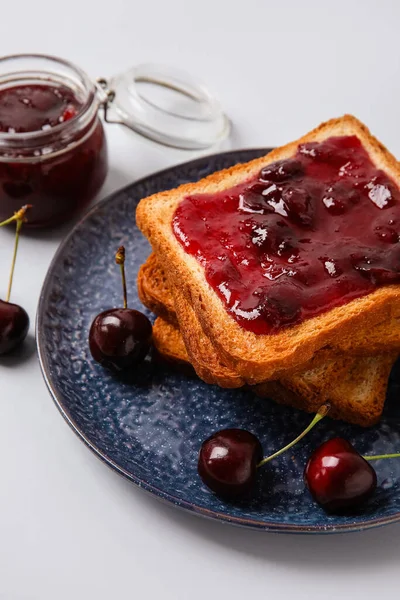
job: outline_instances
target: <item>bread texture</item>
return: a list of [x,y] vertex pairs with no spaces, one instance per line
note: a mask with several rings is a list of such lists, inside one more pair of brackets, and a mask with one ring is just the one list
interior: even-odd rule
[[[193,310],[177,289],[174,293],[175,301],[170,291],[165,276],[156,256],[152,254],[140,269],[138,279],[138,289],[146,291],[140,295],[145,305],[158,315],[167,319],[171,325],[170,334],[172,339],[179,337],[180,357],[184,353],[198,374],[205,382],[229,388],[238,388],[246,384],[245,380],[225,364],[205,334],[196,318]],[[331,391],[333,381],[347,380],[346,389],[350,388],[349,372],[355,374],[357,381],[367,376],[368,372],[362,368],[366,365],[369,371],[372,343],[365,349],[369,351],[369,356],[365,355],[365,361],[352,357],[351,353],[328,357],[324,351],[318,352],[308,364],[284,376],[278,381],[273,381],[269,387],[266,381],[253,389],[258,393],[276,398],[278,395],[290,398],[293,392],[297,398],[304,398],[304,410],[311,412],[318,409],[325,396],[324,390]],[[373,364],[377,364],[382,373],[387,365],[393,363],[398,353],[398,351],[386,352],[377,357],[372,356]],[[377,327],[372,337],[378,347],[380,338],[385,333]],[[182,331],[177,330],[178,319],[182,324]],[[166,331],[168,327],[164,324],[161,330]],[[355,422],[356,417],[353,415],[351,422]],[[172,343],[168,348],[172,348],[176,345]]]
[[[392,351],[400,353],[400,319],[394,318],[378,325],[368,332],[361,329],[356,329],[352,337],[347,344],[343,343],[341,352],[334,352],[329,348],[323,348],[314,355],[312,362],[316,366],[325,362],[331,358],[337,356],[356,354],[362,356],[368,356]],[[140,300],[155,314],[179,327],[174,300],[166,275],[157,256],[153,252],[140,268],[137,281],[138,292]],[[183,297],[180,303],[183,325],[181,335],[190,334],[187,345],[192,346],[194,355],[201,339],[201,344],[209,347],[210,341],[206,339],[205,335],[195,322],[196,317],[193,311]],[[294,371],[301,369],[300,364]],[[219,381],[212,382],[221,385]],[[243,378],[242,385],[245,383]]]
[[[323,399],[331,404],[330,417],[365,427],[369,427],[374,425],[380,420],[385,402],[389,376],[394,363],[397,358],[397,354],[390,353],[374,356],[351,359],[343,359],[345,367],[337,377],[324,388]],[[316,412],[321,405],[321,398],[307,392],[307,383],[317,384],[320,380],[320,368],[308,372],[304,380],[305,385],[298,389],[292,386],[287,387],[285,381],[268,382],[258,385],[253,388],[258,396],[271,398],[279,403],[295,407],[310,413]]]
[[137,282],[137,290],[140,301],[151,311],[158,316],[173,323],[178,326],[177,318],[172,294],[169,287],[166,275],[159,261],[153,252],[141,266],[138,273]]
[[[390,371],[397,355],[392,353],[374,356],[353,358],[344,357],[340,359],[327,361],[324,365],[305,371],[288,380],[272,381],[257,385],[251,388],[258,396],[271,399],[279,403],[312,413],[316,412],[323,402],[329,401],[331,404],[330,417],[365,427],[372,426],[378,422],[383,410]],[[168,363],[172,363],[181,368],[185,363],[189,364],[190,359],[181,335],[176,325],[161,318],[157,318],[154,325],[153,336],[155,347]]]
[[[281,378],[312,359],[318,351],[323,350],[329,356],[342,352],[365,353],[368,349],[372,332],[378,327],[382,328],[380,338],[381,350],[400,346],[398,331],[393,342],[393,330],[387,323],[400,323],[400,284],[384,286],[361,298],[352,301],[275,334],[258,335],[241,328],[226,310],[221,301],[206,281],[203,268],[194,257],[187,254],[176,239],[171,226],[173,216],[178,205],[185,196],[195,193],[213,193],[230,188],[257,174],[261,168],[275,161],[292,156],[300,143],[323,140],[331,136],[346,135],[355,135],[359,138],[374,164],[386,172],[398,186],[400,182],[400,167],[395,158],[373,137],[365,126],[352,116],[346,116],[326,122],[300,139],[274,151],[262,158],[216,173],[194,184],[186,184],[176,189],[151,196],[139,202],[136,215],[138,226],[150,242],[166,270],[168,284],[173,293],[177,290],[184,306],[189,306],[205,335],[212,343],[217,355],[231,371],[237,373],[244,382],[253,384]],[[178,310],[179,298],[175,308],[181,326],[180,312],[186,314],[186,309]]]
[[[379,420],[383,409],[390,370],[398,354],[393,352],[373,356],[359,357],[339,356],[294,373],[277,381],[271,381],[257,385],[252,388],[257,395],[270,398],[280,403],[309,412],[316,412],[324,401],[328,401],[332,404],[331,417],[366,427],[373,425]],[[178,326],[174,302],[156,258],[153,254],[141,268],[138,279],[138,287],[145,291],[145,304],[157,314],[168,314],[170,321],[158,317],[154,323],[153,335],[155,347],[167,362],[187,372],[187,367],[192,363],[200,377],[209,383],[214,383],[228,387],[242,387],[245,381],[223,364],[196,320],[192,310],[186,305],[185,317],[190,316],[194,321],[183,321],[190,332],[188,338],[191,351],[189,354]],[[182,305],[179,309],[184,309],[185,301],[181,298]],[[155,300],[152,295],[156,289]],[[166,305],[160,306],[164,300]]]
[[188,375],[195,375],[195,371],[189,359],[183,339],[177,326],[170,323],[162,318],[157,318],[154,323],[153,328],[153,344],[157,357],[161,359],[165,363],[182,372]]
[[[180,344],[184,344],[188,358],[198,374],[205,382],[227,388],[235,388],[244,386],[247,382],[237,372],[226,365],[214,346],[206,336],[199,323],[192,308],[187,302],[178,289],[174,289],[172,294],[168,286],[165,275],[156,257],[153,253],[140,268],[137,281],[140,300],[154,313],[176,327],[169,330],[171,334],[175,339],[179,330]],[[328,362],[332,367],[335,363],[327,361],[322,356],[314,358],[312,362],[319,363]],[[322,391],[320,384],[316,389],[317,395]],[[180,321],[182,330],[177,329]],[[298,383],[301,387],[301,376]],[[165,333],[166,327],[161,330]],[[155,327],[159,326],[158,320]],[[310,369],[310,363],[306,366]],[[297,372],[293,376],[297,378]],[[326,365],[322,365],[323,370]],[[174,347],[173,343],[170,348]]]

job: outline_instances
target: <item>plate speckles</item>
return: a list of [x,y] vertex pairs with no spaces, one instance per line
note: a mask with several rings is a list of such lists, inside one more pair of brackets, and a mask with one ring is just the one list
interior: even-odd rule
[[204,158],[169,169],[132,184],[99,204],[74,229],[61,246],[50,268],[42,291],[38,313],[37,334],[40,359],[45,379],[56,404],[67,421],[84,442],[106,463],[142,488],[176,505],[210,517],[245,526],[283,532],[322,533],[357,530],[400,520],[400,460],[376,462],[379,485],[376,495],[358,514],[348,517],[327,515],[311,501],[302,479],[303,468],[312,449],[328,437],[339,435],[347,438],[363,453],[397,452],[400,448],[400,364],[393,369],[384,418],[379,426],[366,430],[326,419],[297,447],[261,471],[256,492],[251,500],[234,505],[223,502],[207,490],[197,475],[197,454],[202,441],[216,430],[226,427],[243,427],[258,434],[266,453],[271,453],[301,431],[310,420],[308,415],[256,398],[250,391],[224,390],[184,376],[162,367],[149,358],[130,381],[118,379],[93,362],[88,350],[87,337],[91,321],[98,312],[121,304],[119,273],[113,261],[116,248],[123,243],[127,251],[126,265],[130,306],[144,311],[136,295],[136,279],[138,268],[150,252],[148,244],[134,225],[134,211],[140,198],[205,176],[214,171],[265,154],[263,149],[231,152]]

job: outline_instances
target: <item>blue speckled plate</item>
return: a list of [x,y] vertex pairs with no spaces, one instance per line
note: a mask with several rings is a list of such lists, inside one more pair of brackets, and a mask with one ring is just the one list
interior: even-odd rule
[[78,224],[60,247],[49,270],[41,295],[37,323],[37,337],[41,364],[46,382],[59,410],[76,433],[104,462],[145,490],[177,506],[201,515],[244,526],[282,532],[330,532],[359,530],[400,520],[400,460],[375,462],[380,487],[374,497],[362,511],[351,516],[330,516],[313,503],[303,484],[302,474],[307,458],[314,447],[332,435],[346,436],[362,453],[394,452],[400,449],[400,406],[399,397],[400,367],[394,369],[383,419],[374,429],[365,430],[325,419],[302,443],[260,472],[259,484],[252,500],[238,504],[227,504],[208,491],[196,474],[197,455],[201,442],[216,430],[227,427],[242,427],[257,433],[268,455],[285,444],[301,431],[310,420],[308,415],[256,398],[250,391],[224,390],[160,367],[148,358],[133,381],[122,381],[105,371],[90,358],[87,340],[90,324],[95,315],[101,311],[121,304],[121,288],[118,270],[114,263],[114,253],[121,243],[127,248],[127,271],[130,306],[143,310],[136,293],[137,270],[149,253],[149,246],[134,225],[135,207],[140,198],[185,182],[197,180],[216,170],[262,155],[265,149],[230,152],[199,159],[158,173],[130,185],[99,204]]

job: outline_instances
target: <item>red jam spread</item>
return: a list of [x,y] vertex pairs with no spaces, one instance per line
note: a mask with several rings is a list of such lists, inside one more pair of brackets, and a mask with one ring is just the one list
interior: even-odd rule
[[79,112],[80,104],[71,90],[64,86],[39,85],[35,84],[7,88],[0,92],[0,132],[13,133],[23,133],[49,129],[72,118]]
[[[96,110],[86,114],[94,115],[73,125],[72,119],[86,109],[70,88],[61,85],[49,83],[0,88],[0,138],[5,134],[13,134],[12,144],[5,137],[0,146],[0,221],[10,216],[24,204],[31,204],[28,226],[52,226],[63,222],[87,205],[101,187],[107,172],[107,145],[102,125]],[[32,142],[35,133],[47,137],[43,141],[39,138]]]
[[400,281],[400,191],[392,180],[372,163],[357,136],[346,136],[300,145],[294,157],[267,165],[256,177],[228,190],[214,194],[197,194],[184,198],[175,212],[173,226],[175,236],[187,252],[195,257],[204,267],[207,280],[234,319],[245,329],[258,334],[274,333],[365,295],[380,286]]

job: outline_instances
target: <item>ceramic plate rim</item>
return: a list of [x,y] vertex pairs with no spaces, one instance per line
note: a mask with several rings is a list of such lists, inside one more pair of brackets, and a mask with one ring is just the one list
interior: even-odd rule
[[325,526],[315,525],[306,526],[244,518],[230,516],[226,514],[205,508],[166,492],[124,469],[102,451],[90,440],[76,423],[63,404],[63,395],[57,391],[52,379],[44,346],[43,320],[46,309],[46,301],[49,295],[51,281],[60,259],[70,240],[87,219],[125,191],[148,180],[165,174],[178,168],[202,162],[207,158],[212,159],[222,155],[249,152],[268,151],[268,148],[243,148],[216,153],[180,163],[155,172],[134,181],[113,192],[90,208],[72,228],[60,244],[48,268],[40,293],[36,317],[36,341],[40,368],[46,385],[55,404],[61,414],[70,427],[82,442],[106,465],[121,476],[133,483],[140,489],[165,502],[193,514],[233,525],[270,532],[283,533],[318,534],[353,532],[379,527],[400,521],[400,512],[386,517],[368,519],[352,524],[330,524]]

